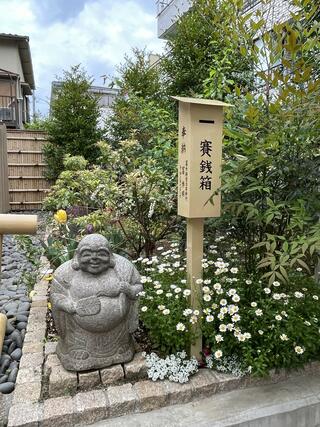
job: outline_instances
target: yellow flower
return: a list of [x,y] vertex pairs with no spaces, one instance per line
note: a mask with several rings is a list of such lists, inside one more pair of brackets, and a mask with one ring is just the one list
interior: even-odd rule
[[32,290],[31,292],[30,290],[29,297],[30,298],[32,299],[34,295],[35,296],[36,295],[36,291],[34,290]]
[[65,224],[67,221],[67,214],[65,210],[60,209],[60,210],[57,211],[55,215],[54,213],[54,217],[57,222],[61,224]]
[[52,308],[50,301],[49,303],[48,301],[47,306],[49,309],[50,311]]
[[44,277],[43,280],[47,281],[51,281],[53,278],[53,276],[52,275],[48,275]]

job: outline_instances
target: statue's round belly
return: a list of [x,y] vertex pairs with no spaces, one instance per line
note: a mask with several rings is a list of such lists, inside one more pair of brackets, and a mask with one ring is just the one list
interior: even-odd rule
[[76,323],[82,328],[88,331],[93,332],[107,332],[115,328],[125,320],[127,316],[129,310],[129,306],[128,301],[124,294],[122,294],[115,298],[104,297],[100,297],[99,299],[101,307],[99,312],[97,314],[89,315],[81,315],[76,314],[75,319]]

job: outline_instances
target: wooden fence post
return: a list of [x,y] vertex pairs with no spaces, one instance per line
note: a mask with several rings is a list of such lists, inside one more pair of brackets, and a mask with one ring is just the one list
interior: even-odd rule
[[8,170],[7,149],[6,127],[4,124],[0,124],[0,213],[5,213],[9,212],[10,208],[9,197]]

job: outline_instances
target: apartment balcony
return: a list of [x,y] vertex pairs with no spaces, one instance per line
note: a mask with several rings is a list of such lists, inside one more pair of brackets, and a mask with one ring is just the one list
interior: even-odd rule
[[[157,10],[158,38],[167,39],[170,35],[174,34],[177,20],[178,22],[179,17],[186,13],[191,7],[193,3],[193,0],[156,0]],[[265,15],[267,22],[266,30],[270,30],[275,23],[286,22],[290,17],[290,13],[297,10],[296,6],[291,7],[290,3],[285,0],[276,0],[271,3],[265,3],[260,0],[245,0],[243,6],[243,13],[253,13],[253,17],[258,9]]]
[[193,1],[191,0],[157,0],[157,13],[158,35],[159,38],[165,39],[173,33],[175,28],[176,23],[180,16],[181,16],[189,10],[192,5]]

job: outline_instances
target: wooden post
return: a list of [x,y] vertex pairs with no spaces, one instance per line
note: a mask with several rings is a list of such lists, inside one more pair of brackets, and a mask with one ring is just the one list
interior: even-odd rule
[[[188,281],[191,291],[191,306],[193,310],[199,310],[200,314],[198,320],[200,320],[201,311],[202,285],[196,283],[197,279],[202,279],[203,242],[204,230],[204,218],[187,218],[187,275]],[[193,332],[196,337],[195,341],[191,344],[190,354],[199,360],[202,349],[202,338],[200,325],[199,321],[193,326]]]
[[213,100],[177,97],[172,97],[179,101],[179,135],[178,158],[178,214],[187,218],[187,277],[191,292],[190,309],[199,311],[198,321],[192,325],[197,339],[191,344],[190,354],[200,360],[202,348],[201,323],[202,283],[196,284],[197,279],[202,279],[203,240],[204,232],[204,218],[211,217],[220,217],[221,195],[216,193],[221,185],[222,143],[223,108],[231,105],[218,101]]
[[1,355],[3,343],[5,335],[6,327],[7,318],[5,314],[0,313],[0,353]]
[[[0,234],[0,273],[1,275],[2,263],[2,252],[3,240],[3,236],[4,235]],[[1,281],[1,277],[0,279]],[[1,351],[0,353],[1,355]]]
[[10,208],[9,199],[9,189],[8,170],[7,147],[6,126],[0,123],[0,213],[4,213],[8,212]]

